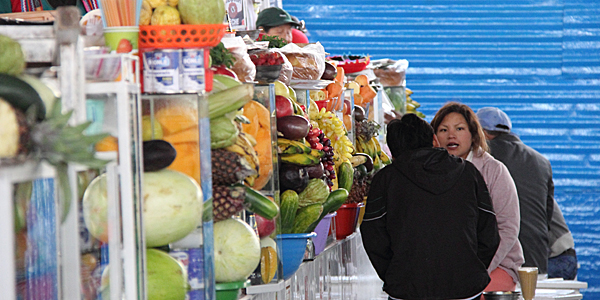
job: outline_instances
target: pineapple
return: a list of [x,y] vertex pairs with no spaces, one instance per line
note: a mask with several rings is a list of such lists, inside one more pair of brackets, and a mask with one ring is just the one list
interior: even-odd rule
[[56,168],[61,196],[59,200],[63,221],[68,212],[72,198],[67,172],[68,162],[78,163],[93,168],[100,168],[105,165],[106,161],[95,158],[95,153],[92,146],[107,135],[106,134],[86,135],[82,132],[90,125],[90,121],[73,127],[68,124],[72,111],[62,115],[60,101],[53,105],[51,114],[43,121],[37,123],[34,110],[29,109],[24,113],[14,108],[6,101],[0,98],[0,148],[0,166],[18,164],[22,163],[26,160],[40,161],[45,160]]
[[244,209],[245,193],[245,188],[240,186],[233,186],[213,185],[213,218],[215,222],[218,221],[224,220],[238,213]]
[[0,159],[17,159],[28,154],[30,146],[30,129],[25,116],[22,112],[14,108],[7,102],[0,97],[0,142]]
[[230,185],[243,180],[247,177],[257,174],[256,170],[250,164],[244,157],[237,153],[225,150],[226,149],[213,149],[211,153],[212,177],[213,185]]

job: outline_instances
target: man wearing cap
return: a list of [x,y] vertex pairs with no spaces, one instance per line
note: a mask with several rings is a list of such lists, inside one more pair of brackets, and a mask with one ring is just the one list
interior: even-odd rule
[[256,28],[264,30],[264,35],[273,36],[277,36],[289,43],[293,42],[293,29],[302,25],[291,17],[289,13],[282,9],[277,7],[270,7],[261,11],[258,15],[256,23]]
[[[491,155],[505,164],[509,170],[517,188],[519,200],[521,216],[519,239],[523,248],[525,259],[524,267],[538,267],[539,274],[546,274],[555,269],[554,263],[549,266],[548,259],[570,249],[574,252],[574,243],[560,210],[554,199],[554,188],[551,165],[549,161],[537,151],[523,143],[515,134],[511,133],[512,123],[507,114],[495,107],[483,107],[476,112],[482,126],[491,151]],[[575,256],[574,271],[576,275],[576,258]],[[554,275],[550,272],[550,278]],[[567,272],[572,274],[572,270]]]

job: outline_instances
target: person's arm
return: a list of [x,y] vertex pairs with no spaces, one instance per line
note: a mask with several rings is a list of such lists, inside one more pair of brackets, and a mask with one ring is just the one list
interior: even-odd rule
[[498,231],[500,238],[500,243],[493,259],[488,269],[491,272],[497,268],[510,252],[518,241],[518,237],[520,228],[520,211],[517,190],[514,182],[508,170],[500,161],[497,170],[493,170],[496,175],[493,182],[488,182],[490,195],[496,216]]
[[496,217],[493,208],[487,187],[483,178],[479,172],[475,170],[476,171],[478,208],[479,214],[477,228],[478,250],[478,257],[484,264],[488,268],[497,250],[500,240],[498,232]]
[[547,193],[547,206],[546,210],[547,216],[548,231],[550,231],[550,225],[552,220],[555,200],[554,202],[554,186],[552,176],[550,176],[550,177],[547,184],[548,195]]
[[392,257],[392,252],[390,246],[390,237],[387,231],[386,225],[387,215],[386,199],[385,194],[386,192],[385,183],[382,177],[376,175],[373,179],[370,187],[364,216],[360,228],[363,244],[366,252],[373,266],[381,280],[385,281],[385,276]]

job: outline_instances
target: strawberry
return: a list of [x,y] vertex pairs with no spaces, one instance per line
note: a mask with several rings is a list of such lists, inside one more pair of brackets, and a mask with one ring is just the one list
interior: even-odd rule
[[132,51],[133,49],[133,47],[130,41],[126,39],[121,39],[119,42],[117,47],[116,50],[117,53],[128,53]]

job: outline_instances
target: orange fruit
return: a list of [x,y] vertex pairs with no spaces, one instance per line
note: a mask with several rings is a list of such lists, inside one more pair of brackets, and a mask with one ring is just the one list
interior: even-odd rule
[[112,136],[108,136],[97,142],[95,146],[95,150],[98,152],[118,151],[118,140],[116,137]]

